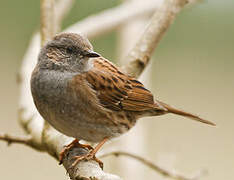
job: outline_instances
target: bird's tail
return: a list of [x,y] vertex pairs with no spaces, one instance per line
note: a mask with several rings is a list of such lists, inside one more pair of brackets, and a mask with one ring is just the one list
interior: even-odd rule
[[168,113],[171,113],[179,115],[190,118],[190,119],[201,122],[207,124],[214,126],[216,126],[216,124],[210,121],[203,119],[196,115],[180,110],[173,107],[167,104],[160,101],[157,102],[162,106],[162,107],[166,109]]

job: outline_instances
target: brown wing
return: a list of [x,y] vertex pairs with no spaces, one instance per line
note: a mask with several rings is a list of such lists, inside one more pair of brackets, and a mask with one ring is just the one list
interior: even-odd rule
[[153,96],[150,91],[144,88],[143,84],[139,82],[139,81],[124,74],[116,67],[112,63],[108,61],[103,58],[96,58],[94,61],[94,67],[89,71],[85,74],[87,80],[92,87],[97,93],[98,98],[101,104],[105,107],[112,110],[118,111],[122,110],[131,111],[142,111],[154,109],[157,109],[157,105],[154,102]]

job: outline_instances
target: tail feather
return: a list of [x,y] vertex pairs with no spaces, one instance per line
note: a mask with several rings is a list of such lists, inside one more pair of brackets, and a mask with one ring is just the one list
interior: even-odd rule
[[190,118],[190,119],[201,122],[207,124],[214,126],[216,126],[216,124],[210,121],[203,119],[196,115],[180,110],[170,106],[170,105],[167,104],[162,102],[158,101],[162,107],[163,106],[166,110],[167,108],[168,113],[171,113],[179,115]]

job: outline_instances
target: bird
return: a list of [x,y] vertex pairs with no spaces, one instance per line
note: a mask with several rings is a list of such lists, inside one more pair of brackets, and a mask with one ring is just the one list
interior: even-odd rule
[[[65,153],[74,146],[88,148],[89,153],[81,156],[76,156],[73,165],[76,165],[79,161],[93,159],[97,161],[102,168],[103,166],[102,162],[94,156],[97,152],[106,141],[119,136],[130,130],[136,123],[139,118],[150,116],[158,116],[171,113],[189,118],[210,125],[215,125],[213,122],[203,119],[196,115],[180,110],[154,98],[153,94],[139,81],[135,78],[127,74],[111,62],[93,50],[93,47],[87,38],[81,34],[71,33],[60,33],[56,35],[42,47],[39,54],[37,63],[31,75],[31,91],[34,103],[41,116],[52,126],[57,130],[65,135],[76,139],[63,148],[60,154],[60,162],[61,164]],[[91,145],[78,143],[83,140],[99,144],[94,149]]]

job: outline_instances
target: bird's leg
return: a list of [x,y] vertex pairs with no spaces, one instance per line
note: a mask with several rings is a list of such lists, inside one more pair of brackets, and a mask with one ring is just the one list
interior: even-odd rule
[[103,162],[97,158],[96,158],[95,154],[96,156],[96,154],[103,145],[108,139],[109,138],[104,138],[97,146],[88,153],[84,155],[77,156],[73,157],[76,159],[72,165],[73,168],[76,164],[77,166],[77,163],[83,160],[86,160],[87,161],[92,159],[96,161],[103,170]]
[[89,150],[93,150],[93,147],[87,144],[80,144],[78,139],[73,140],[70,144],[69,144],[64,147],[60,153],[59,159],[59,163],[60,165],[62,164],[65,153],[74,147],[85,148],[87,148]]

